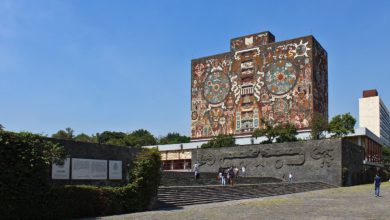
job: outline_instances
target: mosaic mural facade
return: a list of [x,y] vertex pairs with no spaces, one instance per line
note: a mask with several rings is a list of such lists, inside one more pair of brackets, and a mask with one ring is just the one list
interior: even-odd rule
[[309,129],[314,112],[321,113],[327,120],[328,114],[328,98],[327,53],[312,36],[303,37],[275,43],[275,37],[269,32],[259,33],[237,38],[231,40],[231,51],[226,53],[192,60],[191,99],[191,133],[193,139],[213,137],[222,134],[244,135],[252,133],[255,129],[263,126],[261,121],[266,121],[272,124],[276,124],[289,122],[295,125],[298,129]]

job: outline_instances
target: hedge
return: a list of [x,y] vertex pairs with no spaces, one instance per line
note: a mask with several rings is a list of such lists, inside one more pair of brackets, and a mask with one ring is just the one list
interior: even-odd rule
[[48,218],[66,218],[87,217],[109,215],[149,210],[153,200],[157,195],[157,191],[161,176],[160,168],[161,164],[160,155],[157,149],[145,149],[138,154],[133,165],[134,167],[131,172],[131,183],[120,187],[107,187],[85,186],[65,186],[52,189],[52,203],[51,208],[53,215]]
[[49,186],[50,165],[53,160],[61,159],[65,157],[65,152],[61,146],[44,140],[39,136],[28,133],[16,133],[0,131],[0,214],[1,218],[32,218],[31,216],[38,218],[43,218],[46,214],[45,208],[49,204],[48,201],[50,185]]
[[7,219],[58,219],[84,217],[90,217],[125,213],[150,209],[151,203],[156,196],[161,174],[161,164],[160,155],[157,149],[147,149],[140,151],[132,165],[130,183],[124,186],[116,187],[72,186],[53,186],[49,185],[51,162],[65,158],[65,152],[61,146],[52,143],[36,135],[25,133],[15,133],[0,131],[0,167],[2,171],[0,175],[0,217]]

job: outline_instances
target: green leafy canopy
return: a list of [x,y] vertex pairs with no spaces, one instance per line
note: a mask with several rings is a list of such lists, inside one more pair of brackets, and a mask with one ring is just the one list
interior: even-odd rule
[[233,135],[218,135],[218,136],[212,139],[206,143],[201,145],[201,148],[216,148],[227,147],[231,147],[236,146],[235,141],[235,139]]
[[256,129],[254,132],[252,136],[255,138],[262,137],[266,137],[266,140],[261,143],[270,143],[274,142],[275,139],[277,143],[288,142],[292,142],[297,141],[296,134],[297,136],[297,131],[294,125],[288,123],[282,124],[272,125],[268,122],[263,120],[262,122],[264,126],[262,127],[264,128]]
[[346,135],[350,133],[354,133],[354,127],[356,123],[356,119],[348,113],[340,115],[338,115],[334,116],[330,122],[329,125],[328,131],[331,133],[332,133],[332,137],[341,137]]

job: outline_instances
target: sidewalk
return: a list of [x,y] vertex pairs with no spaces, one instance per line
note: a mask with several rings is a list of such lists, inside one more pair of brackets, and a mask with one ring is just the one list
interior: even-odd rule
[[286,195],[253,199],[242,200],[208,204],[188,206],[179,209],[154,211],[113,216],[103,217],[97,219],[153,219],[160,220],[167,219],[171,220],[214,219],[251,219],[255,220],[262,219],[377,219],[390,219],[390,183],[386,182],[381,185],[381,197],[374,197],[374,184],[350,187],[336,188]]

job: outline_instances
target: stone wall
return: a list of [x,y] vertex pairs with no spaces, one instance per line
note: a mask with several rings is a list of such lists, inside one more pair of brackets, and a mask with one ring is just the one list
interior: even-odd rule
[[[340,186],[342,185],[342,165],[349,166],[350,163],[357,164],[358,152],[354,150],[353,160],[344,159],[349,157],[346,149],[350,146],[357,150],[357,146],[341,139],[325,139],[323,140],[300,141],[298,142],[252,145],[233,147],[206,149],[198,149],[198,156],[201,172],[217,172],[219,167],[227,168],[231,166],[246,167],[247,176],[260,177],[273,177],[287,179],[289,173],[292,173],[294,181],[317,181]],[[197,153],[195,148],[192,154],[192,163],[195,164],[197,160]],[[352,166],[353,170],[361,169],[357,166]],[[342,150],[347,153],[342,155]]]
[[359,184],[364,183],[364,181],[362,177],[363,165],[362,161],[364,160],[364,151],[363,147],[360,146],[349,141],[350,140],[343,140],[342,149],[342,165],[343,185],[346,186],[356,185]]
[[[119,185],[123,184],[127,182],[128,175],[128,171],[129,166],[135,157],[139,150],[130,147],[101,144],[95,143],[81,142],[69,140],[65,140],[50,138],[47,140],[57,143],[61,144],[65,148],[68,153],[68,158],[98,159],[103,160],[118,160],[122,161],[122,180],[51,180],[55,184],[77,184],[100,185]],[[70,177],[72,168],[70,166]]]

